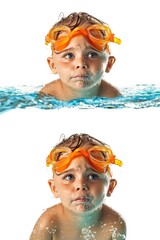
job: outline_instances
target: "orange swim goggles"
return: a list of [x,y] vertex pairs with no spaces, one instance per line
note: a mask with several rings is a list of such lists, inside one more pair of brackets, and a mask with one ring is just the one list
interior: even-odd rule
[[119,44],[122,42],[119,38],[114,37],[114,35],[109,27],[109,26],[101,24],[95,24],[93,25],[89,25],[89,26],[85,28],[81,27],[76,27],[76,28],[72,30],[67,26],[55,26],[51,28],[45,39],[45,43],[48,45],[50,42],[52,45],[52,50],[61,51],[67,47],[70,42],[72,38],[78,35],[84,35],[93,47],[99,51],[103,51],[107,49],[109,52],[109,47],[108,42],[113,42]]
[[111,175],[109,164],[115,164],[119,166],[122,166],[122,161],[115,158],[115,155],[113,155],[112,150],[107,146],[94,146],[87,149],[87,150],[82,148],[78,148],[73,151],[69,148],[68,147],[64,147],[54,148],[50,153],[48,157],[47,156],[46,165],[48,166],[52,165],[52,170],[57,173],[61,173],[66,169],[67,169],[73,159],[77,157],[84,156],[89,162],[89,163],[97,172],[102,173],[108,172]]

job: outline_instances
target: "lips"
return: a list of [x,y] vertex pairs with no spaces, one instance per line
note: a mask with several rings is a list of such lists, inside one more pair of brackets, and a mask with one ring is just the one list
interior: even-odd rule
[[80,73],[74,75],[73,78],[78,79],[88,79],[89,78],[89,74],[88,74],[84,72],[80,72],[82,73],[78,72]]
[[81,89],[82,88],[87,87],[93,84],[92,77],[92,75],[90,74],[82,73],[78,73],[76,74],[72,77],[72,81],[74,82],[76,87]]
[[74,77],[72,77],[76,80],[84,80],[88,79],[88,76],[82,75],[77,75]]
[[76,197],[73,201],[76,202],[81,202],[83,203],[87,202],[91,202],[91,197],[85,196],[80,196]]

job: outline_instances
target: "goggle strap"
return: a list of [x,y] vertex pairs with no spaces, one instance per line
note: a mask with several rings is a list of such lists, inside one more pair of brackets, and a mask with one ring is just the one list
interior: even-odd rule
[[122,41],[120,41],[122,40],[116,37],[114,37],[113,42],[119,44],[120,45]]
[[115,163],[113,163],[121,167],[123,164],[121,160],[117,159],[115,159]]

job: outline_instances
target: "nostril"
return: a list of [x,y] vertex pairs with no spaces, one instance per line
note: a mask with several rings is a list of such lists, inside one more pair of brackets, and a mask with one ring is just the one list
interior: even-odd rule
[[81,63],[83,64],[77,64],[76,68],[80,68],[84,69],[88,67],[87,66],[86,63]]
[[84,184],[81,186],[76,188],[77,191],[81,190],[85,191],[89,189],[88,188],[86,184]]

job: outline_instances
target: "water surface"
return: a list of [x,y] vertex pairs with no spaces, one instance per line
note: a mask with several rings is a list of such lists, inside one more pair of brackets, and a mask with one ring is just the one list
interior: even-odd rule
[[39,96],[38,92],[43,86],[26,86],[26,85],[0,88],[0,113],[7,111],[17,108],[23,108],[21,109],[29,108],[50,109],[65,108],[63,107],[72,108],[88,109],[93,108],[104,108],[113,109],[128,108],[139,109],[153,107],[160,107],[160,85],[152,84],[137,84],[130,87],[124,87],[120,89],[122,95],[115,98],[95,97],[91,99],[87,98],[83,98],[72,100],[67,102],[58,100],[50,96]]

